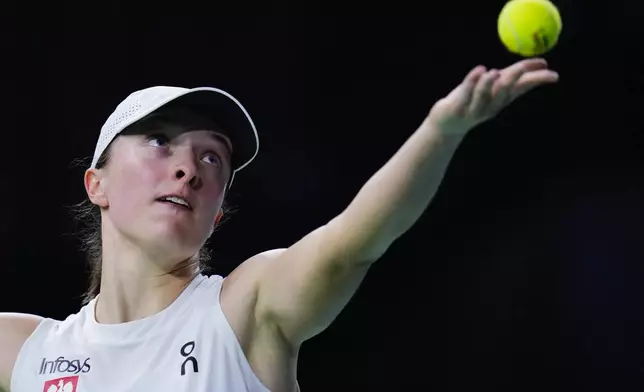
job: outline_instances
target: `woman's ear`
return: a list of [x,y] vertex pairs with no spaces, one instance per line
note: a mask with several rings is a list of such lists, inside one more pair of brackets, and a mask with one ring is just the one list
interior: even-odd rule
[[84,183],[87,194],[90,201],[94,204],[98,206],[103,208],[108,207],[109,204],[104,190],[105,180],[101,175],[102,174],[99,170],[95,169],[89,169],[85,172],[84,179]]

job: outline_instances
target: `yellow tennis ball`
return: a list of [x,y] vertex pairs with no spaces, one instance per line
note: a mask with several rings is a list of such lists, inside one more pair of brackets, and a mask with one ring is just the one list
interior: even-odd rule
[[538,56],[549,51],[557,44],[562,28],[561,16],[556,6],[548,0],[510,0],[503,8],[499,15],[497,26],[499,36],[502,42],[509,51],[524,57]]

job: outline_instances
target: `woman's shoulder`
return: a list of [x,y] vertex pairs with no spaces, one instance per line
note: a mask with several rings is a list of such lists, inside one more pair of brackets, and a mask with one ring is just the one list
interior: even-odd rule
[[17,357],[24,344],[45,318],[30,314],[14,313],[0,313],[0,349],[0,390],[3,388],[9,390],[11,376]]
[[[44,318],[40,316],[30,314],[22,313],[4,313],[0,312],[0,327],[2,331],[11,330],[21,330],[19,331],[34,329],[37,327]],[[0,336],[5,336],[2,333]]]

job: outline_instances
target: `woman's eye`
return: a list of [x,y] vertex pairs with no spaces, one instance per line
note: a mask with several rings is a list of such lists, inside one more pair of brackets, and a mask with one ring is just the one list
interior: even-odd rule
[[203,159],[206,163],[217,166],[220,164],[220,158],[215,154],[206,154]]
[[169,141],[167,137],[163,135],[157,135],[151,135],[147,137],[148,144],[149,144],[154,147],[165,147],[168,143]]

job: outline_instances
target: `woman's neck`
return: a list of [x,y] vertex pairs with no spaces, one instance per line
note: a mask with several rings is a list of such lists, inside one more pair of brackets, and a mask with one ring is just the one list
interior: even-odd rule
[[[160,312],[174,302],[189,283],[199,272],[197,265],[189,260],[173,263],[162,263],[154,262],[139,248],[118,240],[120,246],[116,247],[104,241],[103,246],[100,294],[96,304],[96,321],[103,324],[113,324],[129,322],[145,318]],[[173,265],[171,269],[161,267],[164,265]]]

